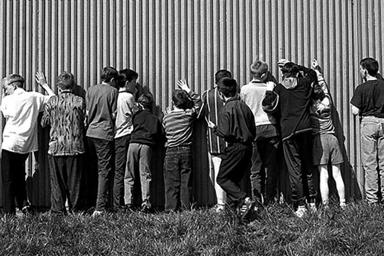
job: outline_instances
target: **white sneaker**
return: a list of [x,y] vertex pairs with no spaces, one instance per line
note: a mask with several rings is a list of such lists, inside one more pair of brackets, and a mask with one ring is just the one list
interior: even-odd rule
[[316,213],[317,211],[316,203],[309,203],[309,209],[311,213]]
[[95,217],[101,216],[103,213],[103,211],[101,211],[95,210],[91,216],[92,217],[94,218]]
[[302,218],[307,214],[307,210],[305,206],[299,206],[297,210],[296,209],[295,214],[298,218]]
[[215,210],[216,213],[220,213],[224,212],[225,208],[225,205],[218,205],[220,204],[216,205]]

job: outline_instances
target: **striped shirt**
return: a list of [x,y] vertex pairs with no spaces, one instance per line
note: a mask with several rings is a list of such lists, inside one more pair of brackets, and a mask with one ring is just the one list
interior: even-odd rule
[[184,110],[180,109],[167,110],[163,118],[163,125],[165,132],[167,141],[166,143],[166,147],[188,146],[192,144],[192,139],[193,123],[196,119],[199,108],[201,103],[200,96],[193,92],[190,92],[190,95],[194,103],[194,107],[192,109],[188,109]]
[[[199,114],[199,118],[204,117],[207,121],[211,121],[217,125],[218,125],[221,117],[220,113],[224,107],[224,102],[219,93],[217,87],[216,87],[204,92],[202,97],[203,103],[201,110]],[[208,149],[211,154],[221,154],[224,150],[227,144],[223,138],[218,136],[214,133],[212,129],[207,129],[207,135]]]

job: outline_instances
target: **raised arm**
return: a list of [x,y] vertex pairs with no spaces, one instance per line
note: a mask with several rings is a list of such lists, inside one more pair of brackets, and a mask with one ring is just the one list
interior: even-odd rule
[[45,76],[43,72],[36,72],[35,77],[36,82],[46,91],[49,96],[54,96],[55,94],[48,84]]

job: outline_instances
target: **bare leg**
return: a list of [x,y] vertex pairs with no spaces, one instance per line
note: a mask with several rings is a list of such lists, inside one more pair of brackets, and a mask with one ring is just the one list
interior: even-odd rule
[[345,189],[344,184],[341,173],[340,168],[340,164],[335,164],[337,165],[332,165],[332,174],[336,184],[336,186],[338,193],[340,202],[340,206],[344,207],[346,202],[345,197]]
[[320,191],[323,205],[326,206],[330,205],[329,204],[329,193],[328,178],[329,178],[327,165],[319,165],[318,168],[320,175]]

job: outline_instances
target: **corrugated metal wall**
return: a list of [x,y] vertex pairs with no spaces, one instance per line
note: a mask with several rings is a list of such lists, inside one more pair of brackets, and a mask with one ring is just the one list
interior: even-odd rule
[[[384,64],[383,48],[384,24],[382,17],[384,13],[384,3],[380,0],[275,0],[136,0],[1,0],[0,5],[0,77],[14,72],[25,76],[28,89],[39,90],[33,79],[35,71],[45,71],[51,85],[55,83],[55,78],[63,69],[74,73],[79,84],[86,89],[99,81],[102,66],[112,65],[119,69],[128,67],[136,70],[140,75],[140,82],[154,94],[157,104],[163,109],[169,104],[176,80],[184,77],[199,94],[212,86],[215,71],[223,68],[231,70],[241,85],[250,80],[249,65],[255,58],[263,59],[269,63],[273,73],[278,77],[277,60],[283,57],[308,66],[312,58],[316,57],[324,68],[325,77],[329,83],[340,122],[340,137],[344,136],[345,151],[350,164],[343,169],[348,196],[357,195],[358,189],[356,181],[364,181],[360,174],[359,147],[359,128],[349,109],[349,101],[355,88],[359,82],[358,63],[362,57],[371,56],[377,58],[380,64]],[[198,127],[195,150],[195,174],[194,182],[198,203],[212,202],[212,195],[206,173],[207,165],[204,146],[204,131]],[[32,197],[36,205],[47,205],[49,201],[48,176],[45,155],[42,151],[38,156],[43,159],[32,181],[33,190]],[[160,159],[156,161],[155,177],[159,185],[154,185],[156,202],[162,204]],[[41,139],[42,144],[46,143],[46,133]],[[31,173],[34,168],[31,161],[29,167]]]

